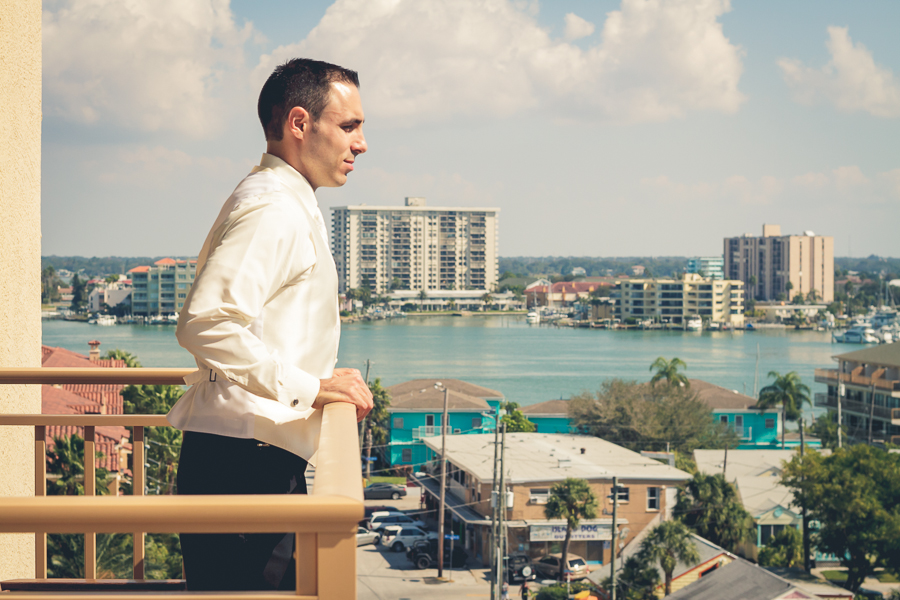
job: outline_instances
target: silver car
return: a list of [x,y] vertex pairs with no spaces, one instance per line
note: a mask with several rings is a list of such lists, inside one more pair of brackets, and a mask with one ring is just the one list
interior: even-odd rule
[[380,534],[363,527],[358,527],[357,535],[356,533],[357,546],[372,544],[374,545],[378,544],[381,538]]

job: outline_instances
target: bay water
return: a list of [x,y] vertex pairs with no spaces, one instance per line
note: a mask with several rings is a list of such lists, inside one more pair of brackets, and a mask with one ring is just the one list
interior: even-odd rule
[[[580,392],[597,390],[606,378],[646,381],[651,377],[650,364],[658,357],[679,358],[687,364],[686,375],[752,396],[758,345],[759,351],[759,388],[768,383],[767,373],[796,371],[814,391],[824,391],[824,385],[813,383],[814,369],[834,367],[832,356],[861,348],[853,345],[831,344],[831,333],[788,329],[762,329],[755,331],[713,332],[596,330],[526,324],[524,315],[462,317],[436,316],[352,323],[343,325],[338,366],[358,368],[364,373],[369,360],[370,379],[379,378],[385,386],[417,378],[457,378],[500,391],[509,400],[528,405],[552,399],[567,398]],[[101,341],[101,352],[117,348],[134,353],[145,367],[194,367],[193,358],[176,343],[173,326],[128,325],[100,326],[77,322],[47,320],[43,321],[43,343],[87,354],[89,340]]]

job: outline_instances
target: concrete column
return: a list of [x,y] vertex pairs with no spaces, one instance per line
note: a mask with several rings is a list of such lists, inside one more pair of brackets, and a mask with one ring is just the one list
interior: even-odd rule
[[[40,221],[41,113],[42,44],[40,0],[0,0],[0,258],[0,367],[38,367],[41,363],[40,279],[41,234]],[[34,439],[33,428],[0,427],[0,496],[33,496],[33,467]],[[0,580],[14,578],[30,578],[34,576],[34,536],[30,534],[0,535]],[[0,414],[41,413],[41,402],[39,386],[0,386]]]

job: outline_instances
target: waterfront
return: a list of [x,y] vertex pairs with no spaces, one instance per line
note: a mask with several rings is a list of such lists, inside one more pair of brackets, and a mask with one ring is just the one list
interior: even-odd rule
[[[766,329],[753,332],[616,331],[529,326],[522,315],[461,318],[442,316],[344,324],[338,365],[365,370],[366,359],[371,360],[371,378],[380,377],[385,386],[416,378],[433,377],[459,378],[502,391],[508,399],[526,405],[597,389],[603,380],[614,377],[646,381],[650,375],[649,366],[657,356],[680,358],[688,364],[686,375],[752,395],[758,343],[760,386],[766,385],[768,371],[798,371],[804,382],[813,387],[814,368],[833,367],[832,355],[856,350],[860,346],[831,344],[829,332]],[[117,348],[136,354],[145,367],[193,367],[193,358],[176,344],[173,326],[122,325],[107,327],[64,321],[43,321],[43,343],[87,354],[87,341],[96,339],[102,342],[101,352]]]

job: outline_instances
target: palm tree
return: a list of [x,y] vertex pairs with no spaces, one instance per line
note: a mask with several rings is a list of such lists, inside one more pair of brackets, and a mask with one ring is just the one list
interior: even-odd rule
[[749,286],[751,289],[754,299],[756,296],[756,291],[757,279],[755,275],[751,275],[749,279]]
[[713,475],[698,473],[678,490],[675,512],[679,519],[699,535],[728,550],[734,552],[741,543],[755,539],[755,528],[752,518],[743,506],[734,487],[725,478],[721,473]]
[[118,349],[114,349],[107,352],[104,358],[107,359],[115,359],[124,361],[127,368],[140,368],[141,364],[135,355],[126,351]]
[[665,379],[668,385],[681,385],[685,387],[690,387],[689,379],[684,375],[678,372],[679,368],[687,368],[686,363],[680,359],[676,357],[669,361],[662,357],[658,357],[650,367],[650,371],[657,370],[651,379],[650,384],[654,385],[659,381]]
[[640,553],[649,561],[654,562],[658,561],[665,575],[665,596],[671,594],[671,585],[673,572],[678,562],[689,564],[699,562],[700,558],[689,529],[683,522],[676,520],[669,520],[662,523],[649,532],[641,544]]
[[563,546],[559,577],[563,580],[568,558],[568,550],[572,532],[578,526],[581,519],[592,519],[596,517],[598,505],[597,497],[584,479],[569,478],[554,485],[550,491],[550,495],[544,510],[546,519],[566,519],[566,534]]
[[420,312],[424,312],[424,308],[423,306],[424,300],[428,298],[428,296],[427,292],[423,289],[418,293],[418,298],[420,302]]
[[785,426],[787,421],[797,421],[802,415],[802,407],[804,403],[811,404],[810,396],[811,392],[809,387],[802,383],[799,375],[794,370],[782,376],[782,375],[774,370],[768,373],[768,378],[774,378],[774,382],[760,390],[757,408],[763,410],[781,405],[782,411],[782,428],[781,445],[783,450],[785,446]]
[[491,294],[489,293],[484,293],[486,294],[482,295],[481,300],[484,304],[486,310],[491,306],[493,302],[493,298]]

